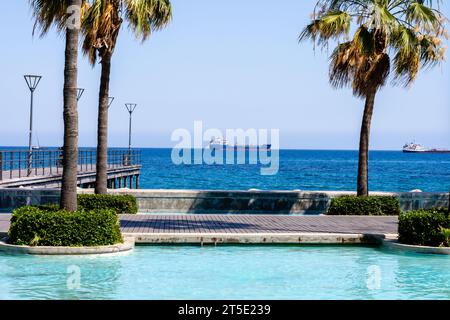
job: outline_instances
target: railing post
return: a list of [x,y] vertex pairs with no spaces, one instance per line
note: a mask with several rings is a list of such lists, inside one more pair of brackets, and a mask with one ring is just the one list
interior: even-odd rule
[[11,151],[10,154],[10,179],[12,179],[14,167],[14,160],[13,162],[14,156],[14,152]]
[[56,154],[57,155],[56,164],[56,171],[58,175],[59,173],[59,169],[60,155],[60,151],[58,150]]
[[18,160],[19,172],[19,178],[21,178],[21,153],[19,150],[18,154],[19,162]]
[[41,160],[42,166],[42,174],[45,175],[45,151],[42,151],[41,155],[42,157],[42,162]]
[[0,181],[4,180],[3,179],[3,152],[0,152]]
[[49,168],[50,172],[50,175],[52,175],[52,168],[53,164],[52,155],[53,154],[52,151],[48,151],[49,164],[50,170]]
[[35,156],[33,151],[32,159],[34,160],[35,175],[37,176],[38,174],[39,165],[40,159],[39,160],[40,155],[38,151],[34,153],[36,154]]

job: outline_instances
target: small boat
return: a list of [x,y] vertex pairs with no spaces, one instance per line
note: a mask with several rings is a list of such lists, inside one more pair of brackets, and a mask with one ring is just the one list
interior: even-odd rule
[[226,139],[221,139],[217,138],[211,140],[209,146],[210,150],[227,150],[242,151],[242,150],[246,151],[255,150],[270,151],[271,149],[271,144],[253,145],[230,145]]
[[39,139],[37,136],[37,146],[32,146],[32,150],[34,151],[38,151],[42,149],[40,145]]
[[450,150],[442,149],[433,149],[427,148],[420,144],[412,142],[412,143],[405,144],[403,147],[403,152],[408,153],[450,153]]

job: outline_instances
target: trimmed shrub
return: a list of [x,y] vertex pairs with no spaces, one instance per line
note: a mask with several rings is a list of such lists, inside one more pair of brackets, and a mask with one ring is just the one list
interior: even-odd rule
[[448,239],[446,239],[446,229],[450,228],[450,219],[448,216],[448,209],[444,208],[440,208],[436,209],[418,210],[401,214],[399,218],[399,242],[401,243],[414,245],[435,246],[439,246],[446,245]]
[[108,195],[86,194],[82,194],[77,196],[78,205],[80,209],[89,210],[87,211],[98,209],[110,209],[114,210],[118,214],[136,214],[138,210],[137,202],[135,197],[130,195]]
[[379,216],[394,215],[398,215],[401,213],[400,202],[397,197],[389,196],[370,196],[366,197],[348,196],[342,196],[344,197],[333,198],[327,213],[329,215],[375,215]]
[[110,209],[94,210],[90,211],[82,210],[73,213],[62,210],[56,210],[52,207],[46,209],[41,207],[26,206],[14,210],[11,220],[11,225],[9,231],[9,239],[10,243],[18,245],[41,246],[71,246],[69,247],[112,245],[123,242],[120,230],[118,217],[115,211]]

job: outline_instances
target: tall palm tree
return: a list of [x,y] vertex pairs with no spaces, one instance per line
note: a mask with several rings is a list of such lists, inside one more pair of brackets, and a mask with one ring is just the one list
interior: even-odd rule
[[169,0],[90,0],[82,24],[82,31],[84,36],[83,47],[84,53],[88,56],[93,67],[99,58],[102,68],[99,95],[98,114],[97,159],[96,181],[95,192],[98,194],[107,194],[107,151],[108,145],[107,140],[109,87],[111,68],[111,62],[119,33],[124,19],[126,20],[136,36],[144,41],[150,36],[153,31],[159,30],[166,26],[170,21],[172,16],[172,8]]
[[63,162],[63,174],[60,207],[72,212],[77,210],[77,175],[78,153],[78,123],[77,100],[77,69],[78,45],[80,28],[79,21],[81,17],[82,0],[30,0],[30,4],[32,8],[35,19],[35,30],[40,27],[41,36],[45,35],[50,29],[52,25],[56,25],[59,31],[64,32],[66,40],[65,51],[64,92],[64,133]]
[[[444,27],[446,20],[439,10],[439,1],[427,0],[318,0],[312,22],[306,26],[300,36],[300,40],[311,39],[320,46],[338,43],[331,56],[329,79],[332,86],[338,88],[351,85],[355,96],[365,99],[365,104],[360,134],[357,191],[358,196],[365,196],[369,194],[368,181],[368,153],[371,121],[377,92],[385,85],[390,73],[394,74],[393,83],[408,86],[415,80],[421,68],[434,65],[443,60],[445,51],[442,40],[446,35]],[[349,35],[354,31],[351,39]]]

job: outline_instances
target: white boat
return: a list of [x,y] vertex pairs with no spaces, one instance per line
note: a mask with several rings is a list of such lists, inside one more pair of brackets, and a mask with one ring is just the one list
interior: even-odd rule
[[233,145],[229,144],[227,140],[223,139],[215,138],[210,141],[209,148],[212,150],[217,150],[215,149],[224,150],[222,149],[228,150],[232,149],[233,150],[263,150],[270,151],[271,149],[271,144],[257,145]]
[[433,149],[427,148],[420,144],[412,142],[413,143],[405,144],[403,147],[403,152],[408,153],[450,153],[450,150],[440,149]]
[[428,151],[428,149],[422,145],[417,143],[412,143],[414,142],[406,144],[403,147],[403,152],[409,153],[413,153],[424,152]]

